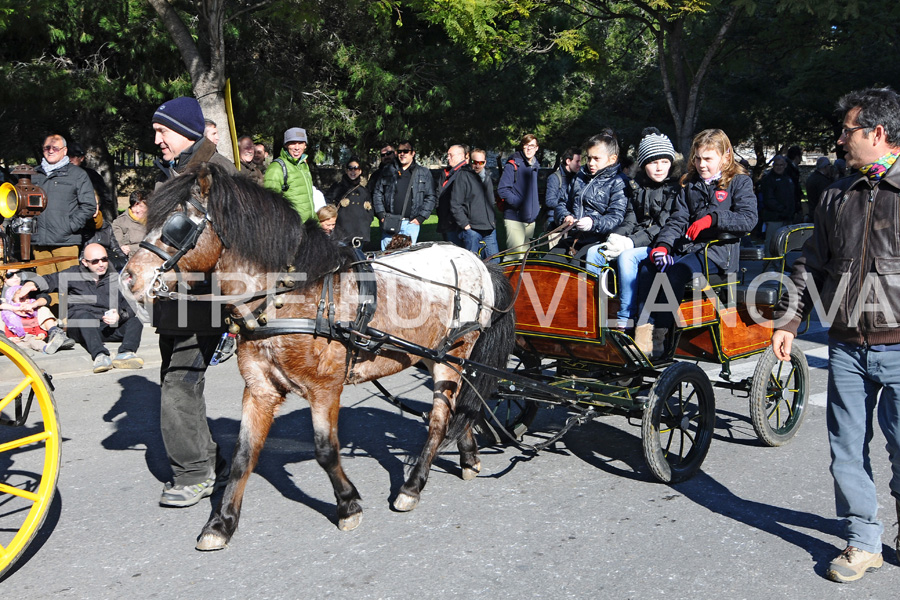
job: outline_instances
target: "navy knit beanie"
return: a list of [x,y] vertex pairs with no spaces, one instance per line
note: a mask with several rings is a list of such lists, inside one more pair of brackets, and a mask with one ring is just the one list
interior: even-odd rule
[[192,97],[180,97],[168,101],[161,105],[153,115],[152,122],[161,124],[191,140],[195,141],[202,139],[205,126],[204,117],[198,101]]
[[640,141],[637,160],[639,167],[643,168],[646,164],[661,159],[666,158],[673,162],[675,158],[675,153],[674,148],[669,138],[654,128],[646,128],[643,132],[643,137]]

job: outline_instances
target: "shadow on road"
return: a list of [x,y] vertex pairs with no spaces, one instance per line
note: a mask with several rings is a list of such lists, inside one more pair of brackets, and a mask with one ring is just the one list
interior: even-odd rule
[[132,450],[145,451],[145,458],[148,469],[161,483],[172,478],[160,431],[160,385],[140,375],[132,375],[120,379],[119,384],[122,389],[119,399],[103,416],[104,422],[115,423],[117,429],[101,442],[104,449],[117,450]]
[[[839,545],[843,529],[839,520],[775,505],[740,498],[723,485],[702,471],[689,480],[671,487],[695,503],[711,511],[782,539],[808,552],[816,564],[815,569],[816,573],[823,577],[830,562],[841,548],[803,532],[802,529],[813,530],[837,538]],[[772,500],[787,502],[788,498],[780,497]],[[884,559],[889,559],[887,552]]]

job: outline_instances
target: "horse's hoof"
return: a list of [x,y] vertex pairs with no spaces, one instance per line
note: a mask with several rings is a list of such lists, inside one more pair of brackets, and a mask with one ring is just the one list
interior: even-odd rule
[[225,549],[227,546],[227,540],[222,536],[211,533],[205,533],[201,535],[195,548],[200,551],[213,551]]
[[360,512],[339,520],[338,526],[340,530],[345,531],[351,531],[355,529],[360,525],[362,518],[362,513]]
[[480,473],[481,467],[481,463],[479,462],[474,465],[474,466],[462,468],[462,478],[465,480],[471,480],[476,478]]
[[418,505],[418,498],[413,497],[404,493],[400,493],[393,503],[394,509],[401,512],[407,512],[412,510]]

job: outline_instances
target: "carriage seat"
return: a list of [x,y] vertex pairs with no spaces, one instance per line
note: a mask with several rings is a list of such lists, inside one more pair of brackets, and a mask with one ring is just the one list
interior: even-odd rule
[[765,255],[763,247],[751,246],[742,246],[740,249],[740,261],[762,261]]
[[756,289],[755,294],[752,298],[748,298],[749,285],[740,284],[736,286],[734,290],[736,304],[748,304],[748,299],[752,301],[751,304],[773,306],[778,300],[778,291],[777,287],[761,286]]

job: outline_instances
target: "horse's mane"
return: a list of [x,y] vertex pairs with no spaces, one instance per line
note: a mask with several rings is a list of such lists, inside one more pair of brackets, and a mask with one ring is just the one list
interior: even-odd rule
[[228,247],[242,258],[256,265],[264,272],[281,272],[290,264],[300,273],[306,273],[307,281],[314,281],[330,272],[343,269],[352,259],[352,252],[336,244],[319,226],[314,218],[303,224],[300,216],[286,198],[260,186],[247,177],[229,173],[222,167],[208,162],[190,167],[181,175],[160,186],[148,199],[147,231],[152,231],[161,228],[170,214],[179,209],[184,209],[198,179],[208,171],[211,176],[207,207],[210,218]]

